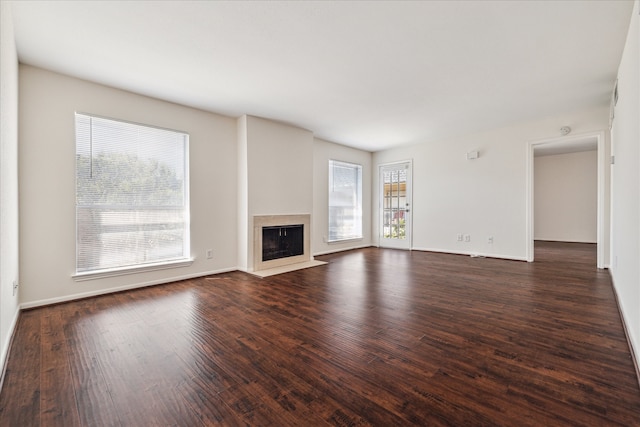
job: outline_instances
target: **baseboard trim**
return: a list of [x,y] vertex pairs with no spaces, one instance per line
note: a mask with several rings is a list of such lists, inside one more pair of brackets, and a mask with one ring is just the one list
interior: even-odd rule
[[483,253],[471,251],[459,251],[439,249],[435,248],[431,248],[413,247],[411,250],[427,252],[443,253],[448,254],[458,255],[462,255],[474,257],[479,257],[501,259],[517,261],[527,261],[527,257],[516,257],[507,255],[499,254],[493,254]]
[[348,251],[353,250],[362,249],[370,247],[374,247],[373,245],[369,244],[362,244],[364,245],[359,245],[350,247],[338,248],[330,250],[314,253],[314,256],[328,255],[329,254]]
[[10,353],[14,338],[17,325],[21,311],[20,307],[18,307],[14,315],[10,326],[8,332],[6,341],[3,343],[2,352],[0,356],[0,363],[1,361],[2,370],[0,373],[0,391],[2,390],[4,382],[7,367],[8,357]]
[[629,348],[632,360],[634,365],[639,386],[640,384],[640,362],[638,359],[638,353],[636,353],[625,319],[624,313],[618,294],[613,276],[610,269],[609,274],[611,279],[612,287],[618,311],[622,324],[625,335],[626,340]]
[[[445,254],[462,255],[474,257],[480,257],[520,261],[527,261],[527,257],[517,257],[506,255],[481,253],[470,251],[457,251],[433,248],[417,247],[412,247],[410,250],[425,252],[443,253]],[[370,247],[381,248],[380,246],[373,244],[368,244],[347,248],[343,248],[315,253],[314,256],[325,255],[335,253],[366,248]]]
[[99,290],[74,294],[58,297],[23,303],[20,306],[21,309],[28,309],[67,302],[75,300],[130,290],[185,280],[217,274],[220,274],[239,270],[236,267],[231,268],[202,272],[146,282]]
[[597,241],[584,241],[572,240],[568,240],[542,239],[534,238],[534,242],[544,242],[565,243],[571,243],[586,244],[590,244],[597,245]]

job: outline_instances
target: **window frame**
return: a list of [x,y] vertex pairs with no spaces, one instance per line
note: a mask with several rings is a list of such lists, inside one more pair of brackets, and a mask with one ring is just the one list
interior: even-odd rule
[[[327,181],[328,189],[328,206],[327,229],[327,244],[333,244],[361,240],[364,238],[363,225],[363,168],[362,164],[341,160],[329,159],[328,166],[328,177]],[[335,164],[344,167],[352,167],[357,170],[356,196],[355,194],[356,205],[352,207],[355,211],[355,217],[359,227],[358,233],[354,233],[348,236],[339,238],[332,238],[331,228],[332,226],[332,208],[337,207],[332,205],[332,200],[333,168]]]
[[[141,123],[76,111],[74,115],[75,162],[74,169],[75,178],[74,183],[76,195],[74,199],[75,205],[75,270],[71,277],[77,281],[82,281],[100,278],[132,274],[142,272],[189,266],[195,261],[191,255],[190,199],[189,144],[190,137],[187,132]],[[182,231],[182,256],[168,258],[150,262],[133,264],[79,271],[79,266],[78,262],[80,237],[79,233],[78,210],[81,206],[78,202],[78,179],[79,175],[78,164],[78,157],[80,140],[78,136],[78,122],[80,115],[92,119],[105,120],[127,125],[170,132],[180,135],[183,139],[183,166],[184,170],[182,175],[183,183],[183,203],[184,227]],[[141,205],[141,212],[145,205]]]

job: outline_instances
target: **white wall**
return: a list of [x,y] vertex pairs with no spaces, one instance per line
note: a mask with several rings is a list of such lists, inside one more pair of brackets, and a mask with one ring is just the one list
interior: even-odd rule
[[[246,160],[239,158],[239,174],[246,170],[246,180],[243,184],[244,188],[239,188],[239,208],[246,208],[246,212],[238,212],[242,221],[246,221],[247,229],[246,235],[238,233],[243,240],[239,243],[239,251],[247,254],[246,259],[240,259],[244,264],[239,264],[239,268],[246,271],[253,271],[253,215],[313,214],[313,136],[312,132],[285,124],[252,116],[243,116],[238,121],[238,153],[246,156]],[[311,239],[316,239],[312,232]]]
[[628,35],[618,74],[618,90],[619,96],[612,128],[612,151],[615,156],[615,163],[612,167],[611,194],[612,203],[611,220],[612,224],[611,231],[611,272],[625,322],[635,353],[638,366],[640,364],[640,179],[640,30],[639,1],[635,1]]
[[0,370],[4,365],[9,345],[19,310],[18,303],[19,292],[13,295],[13,283],[19,281],[19,260],[18,179],[18,62],[14,37],[10,2],[2,1],[0,5],[0,165]]
[[[365,211],[370,204],[370,172],[371,154],[324,141],[314,142],[313,134],[309,131],[258,117],[244,116],[236,120],[111,88],[23,64],[20,68],[20,112],[21,254],[22,293],[20,300],[26,307],[129,288],[240,268],[251,271],[253,256],[252,215],[309,213],[314,225],[326,223],[326,210],[320,206],[314,211],[314,203],[326,203],[326,169],[322,170],[320,200],[314,199],[315,147],[324,163],[329,158],[358,161],[365,167]],[[75,164],[74,111],[82,112],[185,131],[190,134],[191,244],[195,262],[189,267],[77,282],[72,279],[75,266]],[[311,227],[312,252],[325,252],[370,245],[370,217],[365,213],[365,237],[361,242],[324,247],[321,236],[327,231]],[[214,260],[207,260],[204,254],[209,247],[214,251]],[[313,220],[317,213],[320,222]]]
[[574,242],[597,243],[597,150],[582,152],[534,157],[534,239],[539,240]]
[[[559,128],[564,125],[570,125],[576,134],[599,131],[608,127],[608,111],[604,108],[556,116],[481,133],[415,145],[374,153],[374,168],[381,164],[413,158],[413,249],[469,254],[476,254],[520,260],[527,260],[527,156],[529,142],[559,136]],[[373,242],[378,243],[378,215],[379,195],[374,191],[373,204]],[[478,150],[481,156],[475,160],[467,160],[465,154],[473,150]],[[459,233],[471,235],[471,242],[458,242],[456,237]],[[372,186],[378,189],[378,176],[374,174]],[[488,236],[494,237],[494,244],[488,244]]]
[[[313,185],[314,205],[313,222],[314,238],[312,242],[312,251],[315,255],[363,247],[371,246],[371,197],[372,153],[340,145],[316,138],[313,147]],[[328,198],[329,194],[328,181],[328,160],[338,160],[362,165],[363,195],[362,199],[363,209],[363,238],[344,242],[327,243],[328,229]]]
[[[237,250],[236,121],[230,118],[130,93],[32,67],[20,65],[19,127],[20,135],[19,164],[20,192],[20,264],[21,286],[20,300],[26,306],[57,301],[87,294],[97,294],[124,288],[169,281],[237,268]],[[77,282],[72,279],[75,269],[75,148],[74,115],[77,111],[184,131],[190,134],[191,253],[195,260],[192,266]],[[214,259],[206,259],[205,252],[213,248]]]

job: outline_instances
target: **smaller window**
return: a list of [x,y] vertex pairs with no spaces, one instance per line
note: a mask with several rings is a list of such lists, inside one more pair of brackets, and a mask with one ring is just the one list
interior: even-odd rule
[[333,242],[337,241],[362,238],[362,165],[338,161],[329,160],[329,208],[328,241]]

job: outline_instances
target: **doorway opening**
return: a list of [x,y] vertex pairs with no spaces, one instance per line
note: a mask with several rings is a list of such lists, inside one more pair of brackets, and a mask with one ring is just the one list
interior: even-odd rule
[[[601,269],[607,267],[606,252],[605,248],[608,236],[606,225],[606,198],[607,194],[606,183],[607,166],[605,152],[605,139],[604,132],[594,132],[596,133],[583,134],[529,142],[528,160],[527,213],[527,261],[533,262],[535,255],[535,240],[539,232],[535,230],[536,219],[535,196],[535,178],[534,173],[535,169],[534,162],[536,158],[547,156],[586,152],[595,150],[597,159],[596,220],[595,240],[597,247],[597,267]],[[556,230],[557,239],[549,239],[562,241],[568,230],[560,231]]]

